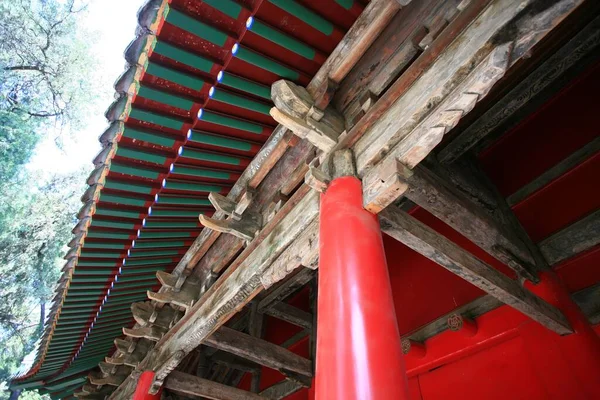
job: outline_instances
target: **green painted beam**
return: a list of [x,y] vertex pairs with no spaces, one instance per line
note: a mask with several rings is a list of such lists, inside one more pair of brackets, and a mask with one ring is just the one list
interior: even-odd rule
[[196,54],[194,54],[182,49],[161,41],[157,41],[154,46],[153,52],[168,58],[172,59],[207,73],[210,73],[215,64],[208,59]]
[[205,110],[203,110],[200,116],[200,120],[207,122],[231,128],[240,130],[259,135],[263,133],[263,126],[256,123],[250,122],[243,120],[212,112]]
[[146,73],[154,76],[180,85],[195,91],[200,91],[206,82],[198,77],[174,70],[152,62],[149,62],[146,68]]
[[214,179],[227,180],[231,179],[231,174],[225,171],[220,171],[212,170],[201,168],[195,168],[173,164],[172,163],[171,170],[171,174],[176,174],[192,176],[200,178],[209,178]]
[[272,73],[282,78],[297,81],[300,77],[299,73],[291,68],[279,63],[256,52],[240,46],[235,55],[235,57],[255,66]]
[[287,49],[309,60],[314,60],[316,53],[314,49],[303,42],[292,37],[256,19],[255,18],[250,28],[251,31],[269,41]]
[[241,96],[232,93],[222,89],[216,88],[215,90],[211,89],[211,98],[214,100],[245,109],[263,114],[268,116],[272,105],[266,104]]
[[242,78],[227,72],[223,72],[218,74],[218,79],[220,83],[226,86],[237,89],[244,92],[253,94],[260,97],[265,99],[271,101],[270,87],[256,83],[252,81]]

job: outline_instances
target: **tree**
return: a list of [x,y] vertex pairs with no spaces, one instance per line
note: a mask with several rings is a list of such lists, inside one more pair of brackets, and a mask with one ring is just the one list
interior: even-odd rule
[[94,79],[90,79],[90,72],[95,60],[89,49],[92,36],[78,25],[78,14],[85,10],[85,4],[70,0],[65,1],[53,0],[0,0],[0,72],[0,109],[21,113],[36,118],[45,118],[59,126],[82,122],[89,101],[97,88]]
[[3,195],[0,199],[0,296],[3,300],[0,304],[0,380],[6,380],[18,367],[23,356],[32,351],[35,343],[43,331],[46,308],[53,295],[63,261],[60,257],[65,254],[66,246],[72,235],[70,231],[76,223],[75,215],[81,204],[78,198],[84,189],[85,175],[84,170],[65,175],[58,175],[40,185],[36,181],[36,173],[27,174],[23,177],[10,182],[2,188]]

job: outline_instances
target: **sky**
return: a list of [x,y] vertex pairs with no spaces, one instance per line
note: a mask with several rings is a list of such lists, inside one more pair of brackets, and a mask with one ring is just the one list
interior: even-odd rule
[[[88,11],[83,17],[82,23],[97,39],[92,45],[92,49],[98,56],[99,63],[96,69],[98,75],[94,79],[100,79],[102,86],[111,88],[116,80],[125,68],[124,50],[130,42],[134,39],[137,22],[137,12],[145,0],[89,0]],[[113,100],[114,91],[111,90],[104,98],[98,99],[87,119],[89,123],[83,128],[72,133],[59,148],[51,138],[47,138],[39,143],[27,167],[31,170],[41,171],[45,173],[65,173],[79,169],[83,166],[91,170],[93,159],[100,149],[98,138],[109,124],[103,114]]]

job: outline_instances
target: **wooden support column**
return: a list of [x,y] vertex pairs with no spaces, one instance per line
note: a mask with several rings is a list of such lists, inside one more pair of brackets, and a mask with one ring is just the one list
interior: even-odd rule
[[[259,305],[258,301],[253,301],[251,308],[249,327],[249,334],[254,337],[261,339],[263,334],[264,328],[264,315],[259,312],[258,309]],[[251,388],[252,393],[258,393],[260,389],[261,372],[260,368],[252,373]]]
[[333,179],[321,198],[319,280],[316,380],[316,400],[337,399],[357,400],[364,399],[408,399],[408,387],[402,350],[381,234],[377,218],[362,207],[362,189],[360,180],[355,177],[354,159],[351,150],[342,150],[333,154],[331,165]]

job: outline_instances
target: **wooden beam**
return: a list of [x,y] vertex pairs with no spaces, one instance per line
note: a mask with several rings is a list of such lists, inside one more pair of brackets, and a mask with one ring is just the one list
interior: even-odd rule
[[[523,80],[478,119],[444,147],[438,155],[440,162],[448,164],[453,162],[488,136],[500,128],[502,132],[506,132],[528,113],[532,112],[534,108],[542,104],[548,97],[548,88],[553,95],[568,81],[563,78],[566,74],[570,79],[569,70],[575,66],[591,54],[593,54],[600,45],[600,16],[589,24],[572,39],[550,57],[533,72]],[[517,198],[523,198],[521,193]],[[513,200],[508,204],[515,204]]]
[[553,331],[562,335],[572,333],[572,330],[563,314],[557,309],[523,288],[520,284],[483,262],[405,212],[389,207],[379,214],[382,228],[384,232],[421,254],[495,297],[504,303],[513,307]]
[[[476,204],[441,178],[425,167],[420,165],[411,170],[406,167],[398,161],[392,160],[389,164],[385,163],[381,168],[373,169],[365,179],[364,189],[365,193],[364,203],[374,202],[374,186],[386,188],[385,196],[387,201],[395,201],[394,196],[402,195],[428,211],[463,235],[500,261],[512,268],[518,275],[537,283],[539,279],[535,273],[535,262],[526,246],[519,239],[508,234],[502,226]],[[390,198],[387,184],[390,180],[398,188]],[[364,204],[368,210],[370,204]]]
[[597,284],[574,293],[572,296],[574,300],[579,306],[589,319],[590,324],[594,325],[600,323],[600,284]]
[[312,79],[307,88],[312,97],[316,100],[319,107],[323,109],[330,99],[327,95],[329,86],[339,84],[356,64],[390,21],[401,8],[401,5],[397,2],[386,0],[373,0],[368,4],[347,33]]
[[256,363],[281,372],[285,374],[294,373],[311,378],[313,374],[310,360],[304,358],[286,349],[266,341],[223,326],[203,342],[207,345],[228,352]]
[[560,162],[540,175],[507,198],[507,203],[511,206],[516,205],[551,182],[564,174],[568,171],[586,161],[600,151],[600,136],[582,147]]
[[403,336],[417,342],[422,342],[448,329],[448,325],[447,322],[449,317],[454,314],[462,315],[472,319],[477,317],[504,305],[501,301],[490,295],[485,295],[463,306],[459,307],[427,324]]
[[540,242],[539,246],[542,253],[550,265],[555,265],[595,246],[600,243],[600,210],[597,210],[590,214]]
[[164,386],[171,391],[184,396],[190,396],[196,398],[204,398],[216,400],[254,400],[267,399],[265,397],[249,392],[188,374],[177,371],[173,371],[166,380]]
[[265,312],[266,314],[271,316],[301,327],[307,329],[312,328],[312,316],[311,314],[296,307],[290,305],[284,302],[280,302],[268,308]]
[[285,379],[277,383],[260,392],[260,395],[266,398],[276,400],[283,399],[295,393],[305,387],[303,385],[295,381],[289,379]]
[[260,300],[258,304],[258,311],[262,313],[271,306],[284,300],[297,291],[313,279],[315,275],[315,271],[308,268],[302,268],[295,274],[291,276],[287,280],[283,281],[276,286],[273,286]]
[[[265,325],[265,318],[263,314],[258,311],[258,300],[254,300],[251,304],[250,319],[248,329],[248,333],[252,336],[261,339],[263,336]],[[251,385],[250,390],[255,393],[258,393],[260,390],[261,372],[260,368],[252,373]]]
[[[283,206],[290,209],[282,219],[270,222],[263,230],[267,229],[270,233],[258,244],[252,253],[248,255],[234,268],[230,267],[188,312],[160,341],[139,365],[138,370],[156,370],[155,388],[157,388],[167,376],[189,352],[193,350],[221,326],[238,310],[253,299],[262,290],[261,277],[282,252],[304,232],[317,216],[319,207],[318,194],[308,189],[300,190]],[[113,395],[113,398],[129,397],[135,389],[135,380],[129,377]]]
[[[561,0],[549,5],[542,1],[531,0],[522,4],[531,12],[525,12],[511,0],[496,0],[491,3],[439,56],[435,62],[386,110],[371,125],[354,147],[359,175],[363,176],[368,169],[383,159],[397,158],[410,167],[418,164],[441,139],[446,132],[452,127],[488,93],[494,83],[503,76],[504,72],[518,61],[555,26],[581,4],[584,0]],[[443,32],[438,38],[444,40]],[[398,80],[403,80],[404,73]],[[378,108],[378,103],[373,108]]]
[[261,365],[249,361],[243,358],[231,353],[223,351],[218,351],[210,357],[211,361],[219,364],[224,365],[231,369],[235,369],[240,371],[247,372],[253,374],[261,369]]
[[[485,295],[452,311],[437,318],[433,321],[403,336],[417,342],[424,342],[434,336],[448,329],[448,319],[451,315],[456,314],[464,316],[468,318],[473,319],[494,310],[499,307],[504,305],[502,302],[490,295]],[[600,283],[593,286],[583,289],[572,294],[573,299],[578,305],[593,325],[600,322]]]

